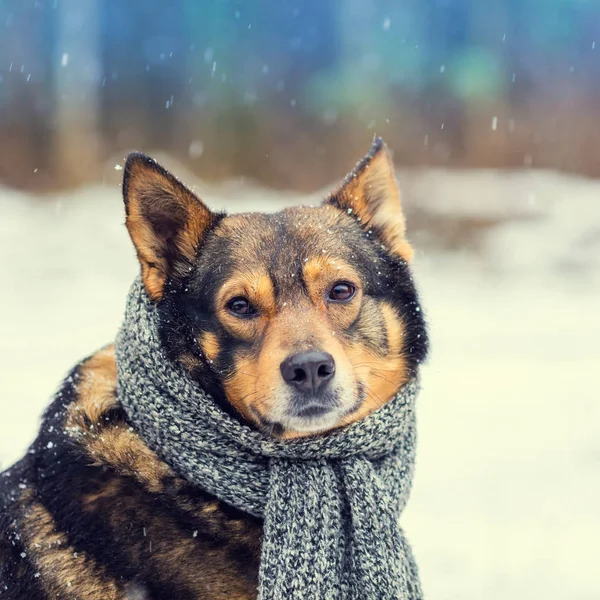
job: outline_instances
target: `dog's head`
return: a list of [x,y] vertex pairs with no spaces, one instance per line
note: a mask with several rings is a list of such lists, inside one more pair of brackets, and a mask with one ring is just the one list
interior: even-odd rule
[[274,214],[253,213],[228,215],[212,212],[198,197],[150,158],[137,153],[128,156],[123,183],[127,227],[136,249],[147,294],[157,303],[161,321],[161,341],[170,358],[180,363],[220,404],[268,433],[285,437],[315,434],[358,420],[389,401],[414,372],[427,353],[427,337],[423,316],[408,265],[413,255],[405,236],[405,223],[391,160],[383,142],[377,138],[370,152],[319,207],[293,207]]

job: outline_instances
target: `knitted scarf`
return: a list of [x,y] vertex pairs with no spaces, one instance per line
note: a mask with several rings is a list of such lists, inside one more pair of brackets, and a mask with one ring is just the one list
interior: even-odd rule
[[419,389],[417,380],[405,384],[396,397],[363,420],[327,434],[290,441],[270,439],[225,413],[182,368],[167,359],[159,342],[157,312],[138,278],[130,291],[123,325],[117,338],[118,397],[134,427],[152,449],[183,478],[238,509],[264,519],[258,600],[308,599],[313,600],[417,600],[423,598],[415,563],[398,520],[409,493],[414,461],[415,439],[414,402]]

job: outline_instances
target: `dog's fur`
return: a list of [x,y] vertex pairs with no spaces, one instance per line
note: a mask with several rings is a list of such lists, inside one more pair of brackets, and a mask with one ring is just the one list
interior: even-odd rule
[[[285,438],[320,434],[360,419],[387,402],[416,371],[428,351],[425,324],[408,265],[412,257],[390,158],[383,142],[377,138],[371,151],[321,206],[291,208],[276,214],[242,214],[229,216],[212,212],[189,190],[150,158],[134,153],[127,160],[123,188],[127,227],[137,252],[145,288],[160,310],[161,342],[170,360],[178,361],[225,410],[269,435]],[[45,413],[39,435],[23,460],[0,476],[0,598],[37,600],[53,598],[96,599],[255,599],[261,542],[261,522],[190,486],[152,453],[129,424],[115,396],[116,366],[111,345],[80,363],[66,378],[56,398]],[[335,364],[322,390],[307,392],[283,377],[280,364],[290,357],[325,350]]]

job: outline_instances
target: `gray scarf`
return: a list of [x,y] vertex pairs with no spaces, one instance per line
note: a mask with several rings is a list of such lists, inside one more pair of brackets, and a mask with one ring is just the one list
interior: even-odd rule
[[182,369],[166,358],[160,344],[157,329],[157,313],[138,278],[130,291],[124,322],[117,339],[118,396],[128,416],[149,447],[185,479],[236,508],[264,519],[258,598],[262,600],[308,599],[313,600],[420,600],[422,596],[416,565],[398,520],[409,494],[414,462],[415,438],[414,402],[419,389],[417,380],[406,384],[394,399],[361,421],[326,435],[291,441],[280,441],[268,438],[226,414]]

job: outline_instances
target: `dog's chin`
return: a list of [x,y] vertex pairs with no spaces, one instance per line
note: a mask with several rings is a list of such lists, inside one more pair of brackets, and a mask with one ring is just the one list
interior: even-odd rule
[[299,400],[298,398],[288,397],[283,401],[276,403],[263,420],[263,424],[269,424],[272,431],[276,432],[277,437],[287,438],[320,434],[336,428],[343,424],[344,418],[356,411],[362,404],[363,397],[360,393],[335,394],[326,399],[312,398]]
[[334,428],[339,425],[340,421],[348,412],[339,408],[321,412],[319,414],[303,416],[295,415],[291,415],[280,420],[283,431],[293,435],[294,433],[305,434],[314,434],[321,433]]

